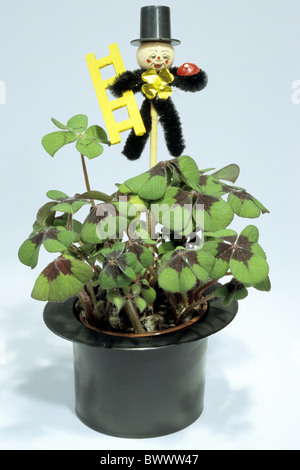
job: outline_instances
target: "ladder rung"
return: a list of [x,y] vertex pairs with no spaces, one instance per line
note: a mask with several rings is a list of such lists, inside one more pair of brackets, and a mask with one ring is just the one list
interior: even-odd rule
[[116,123],[116,125],[118,132],[122,132],[127,130],[130,129],[132,122],[130,118]]
[[113,60],[111,56],[112,55],[109,55],[102,58],[98,59],[95,60],[95,64],[98,69],[100,69],[105,67],[109,65],[113,65]]
[[110,101],[109,106],[112,112],[113,111],[119,109],[128,105],[124,96],[119,98],[118,98],[112,101]]

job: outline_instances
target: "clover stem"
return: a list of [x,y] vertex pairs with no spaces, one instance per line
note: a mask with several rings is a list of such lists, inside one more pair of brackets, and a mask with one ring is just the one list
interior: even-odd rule
[[72,231],[72,213],[69,213],[68,216],[68,227],[67,225],[68,230]]
[[184,302],[184,306],[186,309],[189,305],[189,302],[187,294],[183,292],[182,294],[183,304]]
[[[187,315],[187,313],[205,303],[215,297],[213,292],[212,294],[210,294],[200,300],[193,303],[186,308],[184,310],[181,315],[181,318]],[[206,311],[206,309],[203,311],[201,317]]]
[[209,287],[213,286],[214,285],[218,282],[218,279],[214,279],[210,281],[209,281],[206,283],[201,285],[197,291],[195,293],[196,298],[200,298],[200,297],[205,290]]
[[148,271],[151,275],[155,281],[156,282],[157,282],[158,276],[156,272],[151,268],[153,267],[148,266],[147,271],[148,269]]
[[135,328],[137,332],[138,333],[144,333],[145,331],[142,326],[139,318],[135,308],[131,300],[129,299],[127,299],[127,301],[125,305],[125,308],[129,317],[131,323],[134,329]]
[[[83,154],[81,154],[81,159],[82,167],[84,175],[85,182],[86,188],[88,192],[91,191],[88,175],[86,166],[85,161]],[[95,205],[95,203],[93,199],[91,199],[91,202],[94,207]]]
[[171,307],[173,316],[175,323],[177,323],[178,319],[176,304],[176,303],[174,299],[172,294],[166,291],[164,291],[164,292]]
[[189,304],[193,304],[195,295],[195,287],[190,291],[189,296]]
[[93,324],[94,322],[93,308],[90,297],[87,294],[83,288],[78,294],[78,298],[79,298],[81,304],[86,316],[86,318],[90,324]]
[[91,297],[94,308],[95,307],[97,303],[97,301],[93,286],[92,286],[91,282],[88,282],[87,284]]

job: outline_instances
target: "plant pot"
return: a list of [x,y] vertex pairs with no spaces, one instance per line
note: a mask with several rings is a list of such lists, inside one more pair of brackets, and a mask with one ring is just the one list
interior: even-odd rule
[[53,302],[46,304],[44,311],[44,320],[48,328],[57,335],[73,342],[74,354],[75,389],[76,414],[85,424],[97,431],[114,436],[132,438],[145,438],[161,436],[178,431],[192,424],[202,414],[204,399],[206,354],[208,337],[222,329],[232,321],[238,311],[238,305],[235,300],[228,307],[224,307],[219,299],[210,300],[206,315],[193,325],[178,331],[142,337],[118,336],[98,332],[84,326],[77,318],[74,312],[75,298],[63,302]]

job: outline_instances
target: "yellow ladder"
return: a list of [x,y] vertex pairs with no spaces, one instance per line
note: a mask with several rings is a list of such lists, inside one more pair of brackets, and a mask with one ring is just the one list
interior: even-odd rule
[[[143,135],[146,131],[134,95],[132,91],[125,91],[122,97],[113,100],[109,100],[106,91],[109,86],[114,82],[115,78],[126,70],[123,63],[118,46],[114,43],[108,47],[111,54],[100,59],[96,59],[94,52],[86,55],[86,60],[97,96],[102,113],[105,121],[111,144],[121,143],[120,132],[133,128],[136,135]],[[123,107],[127,107],[129,118],[123,121],[117,123],[112,112]],[[103,81],[99,70],[109,65],[113,65],[116,75]]]

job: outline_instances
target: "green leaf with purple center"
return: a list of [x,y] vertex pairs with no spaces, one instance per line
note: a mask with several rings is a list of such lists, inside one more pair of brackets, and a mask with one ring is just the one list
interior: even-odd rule
[[193,220],[193,196],[188,192],[175,187],[168,187],[164,196],[157,204],[151,204],[151,213],[156,220],[166,228],[173,232],[175,231],[183,235],[188,235],[192,232],[194,227]]
[[269,213],[268,209],[261,203],[259,201],[244,190],[232,190],[229,194],[227,200],[233,210],[238,216],[246,218],[255,218],[259,217],[261,213]]
[[257,243],[259,235],[258,230],[255,226],[249,225],[241,232],[239,236],[232,230],[218,232],[214,234],[208,232],[206,235],[212,237],[216,237],[215,240],[206,241],[202,247],[202,251],[208,253],[215,261],[213,267],[210,272],[210,278],[217,279],[224,276],[229,269],[236,280],[246,285],[255,285],[265,280],[268,276],[269,269],[265,253],[259,244]]
[[163,197],[167,186],[167,169],[163,162],[159,162],[159,163],[149,170],[150,171],[145,172],[138,176],[129,179],[125,181],[125,186],[133,193],[138,195],[141,199],[150,200],[157,200]]
[[125,242],[126,244],[126,251],[129,253],[134,253],[137,259],[137,261],[136,272],[140,272],[142,269],[147,268],[153,264],[154,258],[153,253],[145,246],[144,246],[142,241],[133,240],[129,240]]
[[42,229],[42,230],[32,234],[20,247],[18,252],[18,256],[21,262],[26,265],[31,267],[32,269],[36,267],[38,259],[40,248],[43,245],[48,252],[65,252],[74,240],[76,235],[71,231],[67,230],[63,227],[47,227]]
[[125,251],[126,243],[116,243],[112,248],[102,249],[100,254],[104,257],[103,266],[100,276],[100,284],[102,288],[107,289],[126,287],[134,280],[135,280],[137,275],[136,271],[137,263],[137,258],[134,253]]
[[109,203],[103,203],[93,207],[91,209],[83,224],[81,235],[83,243],[98,244],[110,239],[114,240],[115,239],[122,238],[128,227],[131,221],[134,216],[130,217],[127,215],[131,207],[131,203],[112,201]]
[[169,161],[174,166],[178,176],[189,186],[192,188],[197,188],[199,183],[199,179],[200,173],[197,165],[195,161],[191,157],[187,156],[181,156]]
[[56,190],[51,190],[47,192],[47,196],[51,199],[55,200],[57,203],[51,207],[51,211],[55,211],[73,214],[75,214],[83,205],[90,204],[90,201],[82,199],[80,196],[69,197],[68,195],[63,192]]
[[223,305],[226,306],[230,304],[232,300],[241,300],[247,297],[248,293],[247,288],[241,283],[235,279],[233,278],[231,281],[225,284],[214,291],[215,296],[218,297],[223,297]]
[[86,283],[92,279],[93,275],[93,271],[89,265],[82,261],[77,260],[60,256],[46,267],[38,277],[36,281],[31,294],[34,299],[44,301],[63,301],[80,292]]
[[169,292],[186,292],[192,289],[198,280],[205,282],[208,280],[208,273],[205,268],[201,266],[202,258],[201,260],[200,250],[186,250],[179,247],[172,253],[164,255],[159,271],[158,282],[161,288]]

